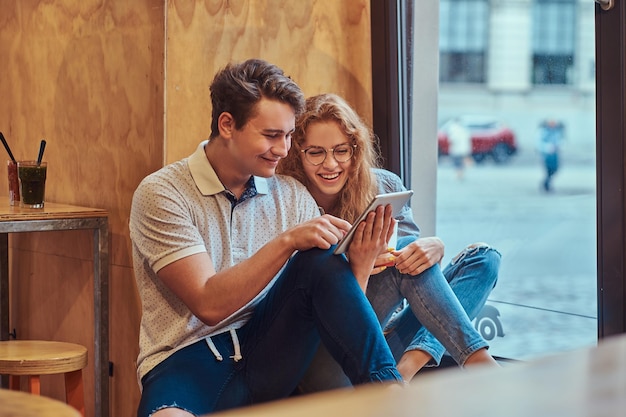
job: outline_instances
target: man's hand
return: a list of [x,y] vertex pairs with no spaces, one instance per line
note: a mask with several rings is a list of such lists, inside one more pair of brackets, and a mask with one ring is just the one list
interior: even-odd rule
[[326,214],[298,225],[283,233],[290,243],[294,251],[297,250],[303,251],[313,248],[327,249],[338,242],[347,232],[351,226],[349,222],[328,214]]

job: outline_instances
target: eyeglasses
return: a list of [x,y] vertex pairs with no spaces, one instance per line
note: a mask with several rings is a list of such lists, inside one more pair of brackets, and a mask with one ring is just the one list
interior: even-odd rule
[[340,163],[346,162],[351,159],[354,153],[354,149],[358,146],[346,143],[345,144],[341,144],[329,149],[316,146],[312,146],[300,151],[305,155],[306,160],[314,166],[321,165],[326,159],[329,150],[337,162]]

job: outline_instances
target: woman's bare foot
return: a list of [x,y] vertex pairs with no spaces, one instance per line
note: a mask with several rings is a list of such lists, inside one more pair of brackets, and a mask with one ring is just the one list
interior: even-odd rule
[[463,366],[465,368],[476,365],[501,366],[497,362],[488,352],[486,348],[482,348],[470,356],[466,361]]
[[432,358],[430,355],[423,351],[419,350],[411,350],[404,353],[397,365],[398,370],[406,382],[410,382],[417,372],[423,368]]

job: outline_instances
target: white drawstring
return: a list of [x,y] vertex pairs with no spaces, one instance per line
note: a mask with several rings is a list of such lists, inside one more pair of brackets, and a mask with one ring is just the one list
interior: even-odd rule
[[[243,358],[241,354],[241,350],[239,340],[235,329],[230,329],[230,333],[233,344],[234,350],[234,355],[229,357],[236,362],[240,361]],[[214,355],[217,361],[221,361],[224,359],[213,342],[211,337],[207,337],[206,342],[209,348]]]
[[216,358],[216,360],[221,361],[223,360],[223,358],[217,349],[211,338],[212,337],[207,337],[206,340],[207,344],[209,348],[212,352]]
[[234,351],[234,355],[230,357],[236,362],[237,362],[242,359],[240,345],[237,334],[235,330],[236,329],[230,329],[231,336],[233,343]]

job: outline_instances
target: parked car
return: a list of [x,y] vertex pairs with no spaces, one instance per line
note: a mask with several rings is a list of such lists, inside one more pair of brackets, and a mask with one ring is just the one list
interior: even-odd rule
[[500,319],[500,313],[498,309],[491,305],[485,304],[474,320],[474,325],[476,330],[479,331],[485,340],[489,341],[493,339],[497,336],[500,337],[504,337],[504,332],[501,320]]
[[[501,121],[489,116],[472,116],[466,115],[460,117],[461,122],[470,130],[472,143],[472,156],[477,163],[483,162],[488,157],[492,158],[497,164],[507,163],[518,150],[515,133]],[[447,128],[450,124],[450,120],[444,123],[440,128],[438,132],[438,150],[440,156],[448,155],[449,145],[447,134]]]

